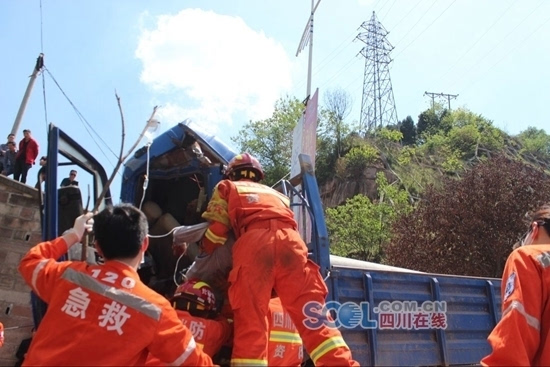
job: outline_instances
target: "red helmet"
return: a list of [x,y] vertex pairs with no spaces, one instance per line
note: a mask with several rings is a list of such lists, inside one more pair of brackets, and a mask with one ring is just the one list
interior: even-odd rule
[[216,303],[215,296],[211,287],[206,283],[196,279],[192,279],[183,283],[177,288],[173,297],[172,298],[172,303],[176,309],[184,311],[199,311],[212,312],[216,311]]
[[235,181],[245,178],[250,179],[256,182],[261,181],[264,177],[264,173],[261,165],[259,161],[254,157],[248,153],[241,153],[243,154],[236,155],[229,163],[225,171],[225,177],[229,178],[230,180]]

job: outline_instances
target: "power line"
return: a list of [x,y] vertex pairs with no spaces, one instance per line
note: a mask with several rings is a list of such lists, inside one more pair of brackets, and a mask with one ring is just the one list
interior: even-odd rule
[[83,124],[88,133],[101,152],[109,162],[114,168],[114,166],[90,131],[90,129],[95,133],[102,142],[111,152],[118,160],[118,156],[93,128],[89,122],[86,119],[80,112],[61,87],[55,78],[45,66],[44,69],[52,79],[61,92],[65,97],[69,103],[73,108],[75,112]]
[[[354,77],[352,81],[345,86],[347,87],[344,87],[344,90],[348,90],[346,89],[349,88],[353,83],[358,82],[358,79]],[[362,82],[359,87],[355,89],[353,94],[351,95],[355,95],[359,90],[362,86]]]
[[494,47],[490,50],[480,59],[476,62],[465,72],[461,74],[455,79],[456,81],[452,83],[454,87],[454,85],[456,85],[459,80],[463,80],[464,75],[469,74],[469,72],[489,55],[493,54],[493,51],[506,39],[513,33],[517,30],[516,29],[526,21],[543,3],[541,2],[508,33],[498,42],[496,43]]
[[401,24],[402,21],[408,17],[413,10],[417,8],[417,6],[424,0],[419,0],[404,16],[400,19],[392,29],[394,31],[396,27],[400,24]]
[[[378,13],[382,13],[381,12],[389,2],[389,0],[385,0],[387,1],[384,1],[383,5],[377,10]],[[373,8],[374,10],[374,7]]]
[[550,17],[549,17],[534,30],[525,37],[513,48],[506,54],[483,73],[483,77],[477,78],[471,83],[461,90],[461,93],[467,90],[478,82],[485,77],[488,73],[490,71],[495,67],[502,61],[519,48],[525,45],[525,41],[531,37],[534,34],[541,28],[550,21]]
[[45,79],[43,71],[41,72],[42,80],[43,98],[44,116],[45,120],[46,132],[48,132],[48,120],[47,109],[46,94]]
[[39,4],[40,6],[40,39],[41,49],[41,53],[43,53],[43,48],[44,50],[43,43],[43,17],[42,4],[42,0],[40,0]]
[[[45,78],[43,70],[41,72],[42,82],[43,102],[46,133],[48,132],[48,121],[47,106],[46,93]],[[43,15],[42,0],[39,1],[40,17],[40,39],[41,51],[42,55],[44,53],[43,40]]]
[[428,12],[435,4],[437,1],[438,0],[434,0],[432,4],[429,7],[421,16],[413,26],[406,32],[405,31],[405,36],[395,43],[395,47],[397,47],[407,36],[414,28],[424,17]]
[[398,0],[394,0],[393,2],[386,13],[385,14],[384,16],[381,16],[380,20],[383,20],[389,13],[397,1]]
[[457,0],[453,0],[453,2],[446,8],[419,34],[418,33],[417,37],[412,40],[407,46],[402,49],[401,50],[395,57],[396,58],[400,55],[411,45],[428,29],[448,10],[456,1]]
[[357,62],[358,58],[355,56],[350,60],[331,77],[322,84],[321,84],[320,88],[324,87],[326,85],[330,82],[336,77],[340,75],[344,70],[349,70],[348,65],[349,67],[352,63]]
[[443,79],[446,75],[448,75],[451,70],[469,53],[490,30],[497,24],[508,11],[515,3],[513,1],[505,10],[491,25],[481,36],[477,38],[477,39],[455,62],[438,80],[439,81]]
[[314,75],[315,75],[325,67],[328,63],[329,62],[333,60],[339,54],[337,54],[329,60],[326,59],[333,54],[337,51],[341,51],[340,49],[342,45],[346,44],[346,45],[342,50],[352,44],[355,39],[350,37],[355,34],[355,30],[350,36],[346,37],[346,39],[330,53],[323,60],[316,69],[314,73]]
[[[348,38],[347,36],[346,39],[338,46],[324,58],[318,66],[314,68],[313,75],[316,76],[320,71],[324,69],[325,66],[329,65],[330,61],[331,61],[339,55],[339,53],[336,53],[333,57],[329,59],[329,57],[337,51],[342,51],[350,45],[352,44],[355,38],[348,40],[351,38],[351,34]],[[296,86],[294,89],[298,89],[302,87],[306,82],[307,81],[306,79],[302,79]],[[345,44],[347,45],[343,48],[340,47]],[[352,34],[352,35],[355,34],[355,30]]]

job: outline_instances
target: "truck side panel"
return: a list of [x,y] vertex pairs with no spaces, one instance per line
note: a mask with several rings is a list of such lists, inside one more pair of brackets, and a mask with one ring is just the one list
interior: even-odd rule
[[[368,302],[369,319],[377,322],[377,328],[366,328],[359,325],[352,328],[340,327],[341,332],[354,354],[354,358],[362,365],[390,366],[401,365],[421,365],[425,366],[475,364],[491,351],[486,339],[500,317],[500,279],[487,279],[427,274],[418,274],[395,272],[368,271],[355,269],[333,268],[329,281],[331,292],[329,298],[340,303],[351,302],[358,304]],[[398,316],[387,310],[376,310],[384,300],[386,304],[396,301],[415,301],[420,306],[425,301],[446,301],[446,329],[423,329],[418,320],[431,317],[430,313],[420,309]]]

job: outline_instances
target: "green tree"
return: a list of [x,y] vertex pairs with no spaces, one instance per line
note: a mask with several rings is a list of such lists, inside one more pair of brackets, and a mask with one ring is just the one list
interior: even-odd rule
[[402,144],[405,145],[411,145],[416,144],[417,134],[417,130],[414,122],[411,116],[407,116],[404,120],[401,121],[399,125],[399,129],[403,135]]
[[538,129],[534,127],[528,127],[527,129],[521,132],[518,136],[518,138],[522,145],[522,152],[530,153],[534,155],[539,158],[546,159],[550,159],[550,135],[547,134],[544,129]]
[[331,253],[336,255],[370,261],[381,262],[384,255],[382,251],[383,246],[391,237],[391,226],[398,216],[411,212],[412,208],[408,201],[408,194],[394,184],[389,184],[383,173],[378,173],[376,181],[378,188],[379,199],[374,203],[366,196],[359,194],[347,200],[345,204],[334,208],[327,208],[326,213],[326,220],[331,246]]
[[324,98],[324,105],[321,110],[320,115],[318,132],[316,170],[319,184],[323,184],[329,179],[333,177],[336,164],[339,158],[346,154],[350,150],[351,132],[351,128],[345,121],[351,110],[351,98],[348,93],[340,89],[327,91]]
[[427,157],[447,174],[457,174],[465,168],[468,161],[473,159],[487,156],[489,152],[493,152],[500,151],[504,146],[504,133],[499,129],[493,126],[491,121],[466,109],[459,108],[450,112],[446,112],[441,119],[437,128],[432,127],[423,133],[423,144],[419,147],[419,151]]
[[376,138],[381,141],[394,142],[398,142],[402,140],[403,138],[403,134],[396,128],[397,129],[392,129],[385,127],[386,128],[379,129]]
[[322,117],[320,123],[319,134],[333,143],[335,152],[339,158],[344,150],[344,139],[350,133],[350,128],[345,121],[346,118],[351,111],[352,100],[348,93],[341,89],[334,89],[327,92],[324,98],[324,107],[321,112]]
[[481,134],[476,125],[467,125],[460,127],[453,127],[449,132],[447,136],[448,138],[448,142],[451,147],[453,151],[457,151],[461,152],[465,156],[470,156],[475,154],[476,148],[479,145],[481,137]]
[[347,154],[339,160],[341,169],[344,172],[337,172],[343,177],[361,177],[364,171],[368,166],[373,164],[379,157],[379,153],[378,149],[367,143],[363,143],[362,145],[351,148]]
[[443,108],[441,104],[435,104],[434,108],[429,109],[423,112],[418,116],[417,129],[417,136],[420,137],[426,133],[432,134],[441,131],[447,132],[450,129],[447,127],[442,125],[442,121],[448,112],[447,110]]
[[273,115],[268,119],[256,121],[252,121],[247,124],[238,132],[237,136],[231,138],[241,152],[248,152],[258,158],[263,167],[266,177],[264,182],[268,185],[272,185],[289,173],[290,169],[292,150],[292,138],[293,130],[302,114],[304,109],[303,105],[298,99],[287,96],[278,100],[275,105]]
[[442,125],[450,128],[447,133],[452,149],[460,151],[465,159],[474,155],[478,155],[478,151],[480,147],[490,151],[503,149],[504,143],[504,135],[501,130],[493,126],[491,121],[480,115],[463,108],[459,108],[445,115],[442,119]]

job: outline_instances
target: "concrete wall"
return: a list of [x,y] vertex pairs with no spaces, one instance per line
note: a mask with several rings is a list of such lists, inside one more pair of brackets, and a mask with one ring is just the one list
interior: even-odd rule
[[21,326],[21,328],[5,331],[5,344],[0,350],[0,366],[13,366],[16,360],[15,353],[21,341],[26,338],[30,337],[32,327],[26,327],[33,324],[30,302],[30,289],[24,282],[17,269],[21,257],[33,246],[41,241],[41,230],[38,200],[38,191],[32,187],[14,181],[10,178],[0,176],[0,320],[6,328]]

